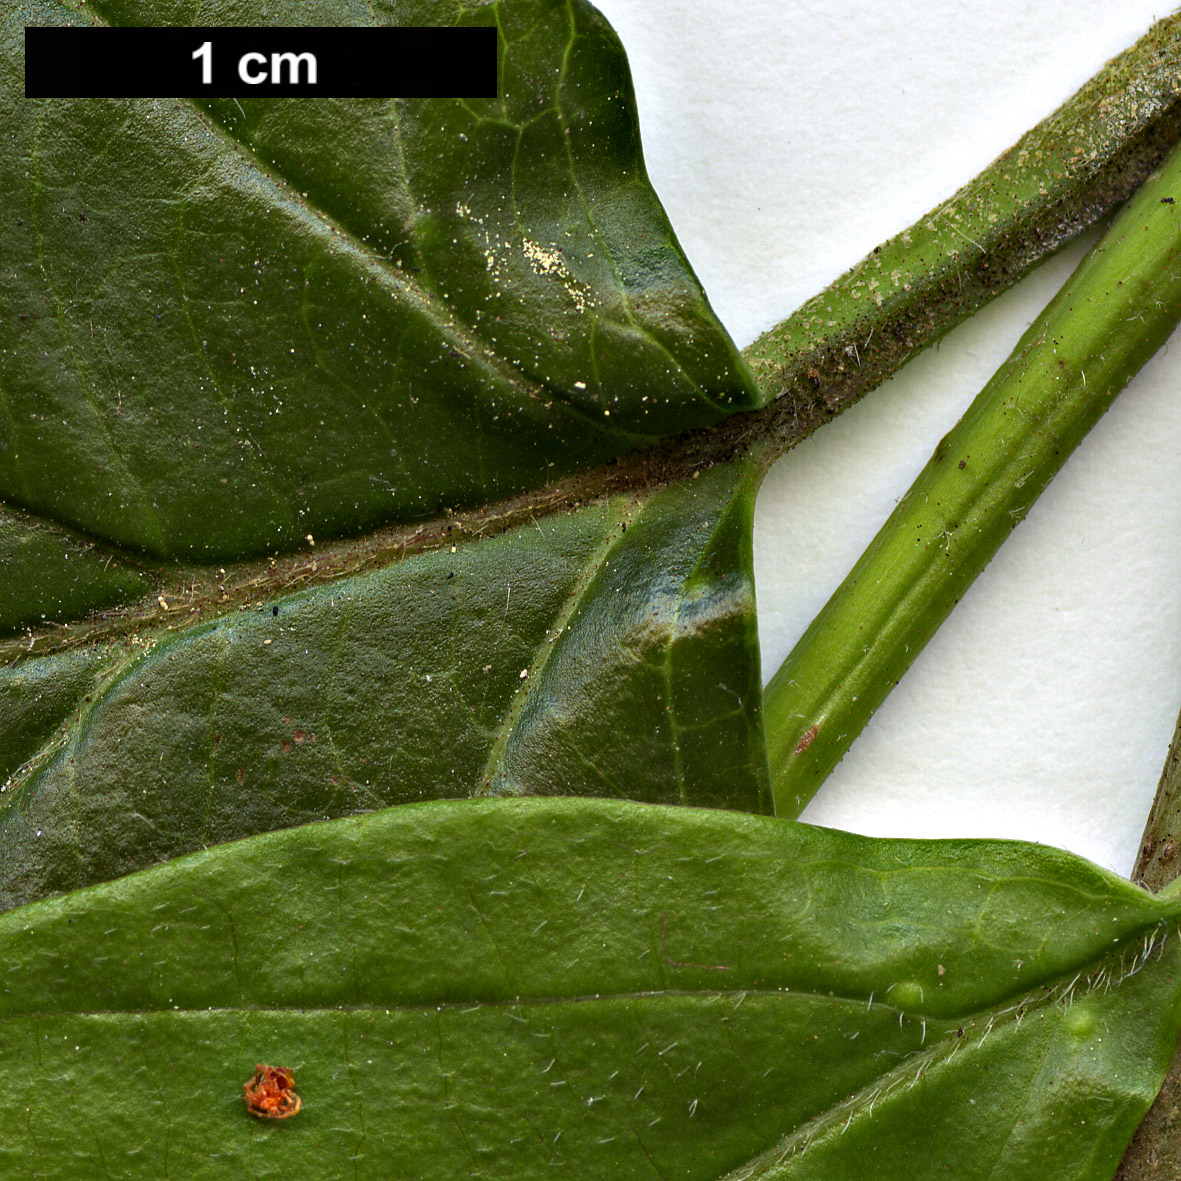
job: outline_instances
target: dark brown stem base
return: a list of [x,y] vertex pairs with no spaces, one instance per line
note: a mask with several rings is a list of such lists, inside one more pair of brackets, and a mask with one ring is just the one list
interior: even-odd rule
[[[1181,1053],[1173,1061],[1157,1099],[1138,1129],[1115,1176],[1115,1181],[1177,1181],[1181,1176]],[[1181,721],[1179,717],[1152,808],[1144,832],[1132,879],[1147,889],[1158,891],[1181,874]]]

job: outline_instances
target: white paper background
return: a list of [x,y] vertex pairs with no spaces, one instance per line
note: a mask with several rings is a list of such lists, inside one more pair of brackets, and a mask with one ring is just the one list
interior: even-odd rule
[[[848,0],[788,3],[778,0],[598,0],[629,50],[651,178],[719,315],[743,346],[886,238],[943,200],[1169,10],[1157,0],[997,0],[989,6],[963,0],[868,6]],[[878,713],[804,815],[810,821],[882,835],[1019,837],[1063,846],[1128,874],[1181,701],[1181,336],[1175,336],[1092,432]],[[754,537],[764,675],[769,676],[874,534],[931,452],[1082,255],[1072,246],[778,464],[761,492]]]

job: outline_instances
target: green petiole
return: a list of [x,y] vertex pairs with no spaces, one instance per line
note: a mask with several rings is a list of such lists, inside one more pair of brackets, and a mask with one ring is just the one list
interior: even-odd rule
[[1174,149],[1158,172],[1144,184],[1033,325],[935,453],[857,564],[796,645],[766,689],[765,712],[772,777],[778,815],[797,816],[945,617],[1111,401],[1164,342],[1181,316],[1181,149]]

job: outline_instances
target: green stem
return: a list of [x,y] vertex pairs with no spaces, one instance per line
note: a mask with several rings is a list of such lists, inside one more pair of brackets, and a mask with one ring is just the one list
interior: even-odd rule
[[1181,90],[1176,81],[1176,63],[1181,57],[1181,13],[1162,20],[950,199],[884,244],[744,352],[770,404],[593,469],[566,475],[547,486],[488,505],[376,530],[360,538],[318,543],[314,550],[236,563],[225,568],[145,563],[143,557],[63,528],[62,535],[157,579],[145,598],[90,618],[32,628],[22,636],[0,639],[0,664],[103,641],[162,623],[216,618],[268,594],[332,581],[407,555],[577,507],[594,498],[625,492],[642,493],[749,453],[766,466],[883,381],[907,361],[1127,197],[1181,136]]
[[777,419],[783,450],[871,390],[915,355],[1030,271],[1041,260],[1126,200],[1181,136],[1181,90],[1177,83],[1177,63],[1181,58],[1181,13],[1161,20],[1133,46],[1113,59],[1073,96],[955,194],[897,236],[879,246],[854,267],[743,351],[759,385],[772,403],[762,415]]
[[775,675],[765,694],[768,743],[778,814],[796,816],[957,601],[1118,392],[1164,342],[1181,316],[1181,148],[1176,149],[1129,203],[1030,329],[936,452],[872,543]]

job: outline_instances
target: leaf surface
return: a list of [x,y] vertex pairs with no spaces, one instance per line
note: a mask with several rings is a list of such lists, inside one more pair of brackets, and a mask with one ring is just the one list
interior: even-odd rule
[[[24,24],[188,24],[187,4],[28,1],[0,26],[0,112],[12,133],[0,158],[0,191],[9,214],[0,227],[1,358],[0,500],[0,553],[11,561],[11,603],[0,594],[0,628],[37,630],[7,644],[0,682],[0,910],[117,876],[210,844],[397,803],[478,794],[593,794],[769,811],[750,563],[751,464],[721,465],[692,481],[594,501],[491,537],[495,505],[471,542],[436,522],[431,551],[402,559],[393,544],[359,559],[342,535],[467,504],[482,505],[759,401],[745,365],[708,307],[644,174],[627,61],[610,27],[585,3],[273,5],[264,19],[277,24],[488,24],[499,31],[499,97],[494,100],[24,100],[21,37]],[[255,24],[256,6],[218,3],[201,9],[206,23]],[[255,555],[298,547],[308,560],[288,567]]]
[[[879,841],[754,816],[596,801],[523,801],[433,803],[255,838],[1,917],[0,1155],[14,1166],[38,1154],[46,1175],[192,1176],[687,1177],[921,1178],[1096,1178],[1108,1175],[1161,1077],[1177,1034],[1178,902],[1159,900],[1068,854],[1016,843]],[[279,1126],[256,1124],[246,1113],[240,1088],[259,1060],[293,1068],[304,1111]]]
[[80,618],[89,612],[112,608],[142,595],[151,588],[151,579],[142,571],[119,561],[114,554],[97,550],[92,543],[0,506],[0,568],[5,572],[0,587],[0,636],[21,629],[43,628],[49,624]]
[[479,541],[463,542],[296,594],[272,595],[208,622],[176,627],[165,615],[131,635],[0,669],[0,753],[8,778],[0,787],[0,909],[108,879],[197,848],[269,830],[419,800],[473,795],[584,794],[770,812],[750,549],[756,468],[734,463],[643,498],[618,497]]
[[[625,57],[604,21],[582,0],[268,5],[211,0],[199,14],[208,23],[494,23],[499,30],[501,98],[486,102],[38,102],[20,98],[20,28],[26,23],[189,23],[192,6],[145,0],[26,1],[0,23],[0,114],[10,135],[0,159],[1,540],[22,578],[0,627],[59,620],[62,635],[0,673],[0,910],[0,1059],[0,1171],[54,1176],[823,1177],[928,1177],[1099,1178],[1109,1174],[1176,1041],[1177,903],[1151,898],[1066,855],[1009,844],[878,842],[735,814],[568,800],[422,800],[434,797],[596,794],[759,810],[769,807],[748,550],[754,467],[723,464],[682,485],[615,496],[483,537],[352,567],[341,536],[510,496],[763,400],[702,296],[644,175]],[[259,1060],[294,1067],[305,1110],[280,1126],[251,1121],[241,1090]],[[305,546],[314,553],[290,580],[272,557]],[[181,574],[206,590],[176,596]],[[350,820],[308,823],[408,803]]]
[[[0,298],[9,314],[0,319],[5,412],[0,418],[0,498],[104,540],[155,554],[221,561],[302,545],[305,535],[338,535],[503,497],[760,402],[749,371],[707,304],[645,175],[627,61],[610,26],[582,0],[515,0],[474,6],[394,3],[343,7],[331,24],[476,23],[498,28],[500,97],[486,100],[24,100],[22,26],[47,23],[188,24],[190,5],[142,2],[67,6],[32,0],[1,28],[0,115],[9,135],[0,158]],[[227,4],[201,10],[206,23],[255,23],[256,5]],[[275,24],[317,24],[317,11],[290,1],[268,7]]]

